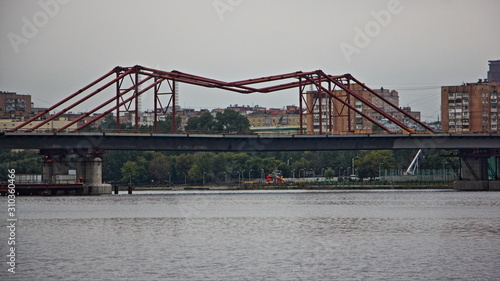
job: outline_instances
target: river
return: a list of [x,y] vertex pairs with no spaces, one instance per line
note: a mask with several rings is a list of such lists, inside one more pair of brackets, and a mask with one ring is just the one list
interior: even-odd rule
[[458,192],[437,190],[419,191],[376,190],[370,191],[297,191],[180,191],[136,192],[132,195],[41,197],[17,197],[16,260],[16,274],[8,272],[7,257],[8,251],[7,200],[4,196],[0,201],[4,213],[0,233],[0,248],[5,261],[0,269],[0,280],[498,280],[500,273],[500,192]]

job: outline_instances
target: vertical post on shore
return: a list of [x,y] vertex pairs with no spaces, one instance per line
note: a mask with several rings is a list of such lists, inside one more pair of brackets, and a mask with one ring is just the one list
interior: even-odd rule
[[132,194],[132,187],[129,183],[128,188],[128,194]]

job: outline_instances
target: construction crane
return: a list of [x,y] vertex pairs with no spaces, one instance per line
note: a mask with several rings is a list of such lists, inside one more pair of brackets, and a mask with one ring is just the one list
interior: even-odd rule
[[404,173],[404,175],[414,175],[415,173],[415,171],[418,166],[418,161],[420,157],[423,157],[423,150],[421,149],[420,148],[410,164],[407,169]]

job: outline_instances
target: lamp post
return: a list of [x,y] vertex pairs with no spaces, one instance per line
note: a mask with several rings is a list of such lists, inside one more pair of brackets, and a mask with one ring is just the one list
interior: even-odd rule
[[251,171],[253,170],[250,169],[248,173],[248,180],[250,183]]
[[342,177],[341,176],[341,170],[344,168],[342,167],[339,168],[338,178]]
[[185,186],[187,186],[187,176],[186,172],[184,172],[185,180]]
[[354,157],[352,159],[352,170],[351,174],[355,174],[355,159],[358,159],[358,156]]
[[385,164],[383,163],[379,163],[379,180],[381,177],[381,165]]
[[227,184],[227,174],[224,170],[223,174],[224,172],[225,184]]
[[169,182],[170,187],[172,185],[171,182],[171,174],[169,173],[168,172]]
[[238,175],[238,186],[240,186],[240,171],[237,171]]
[[205,176],[206,172],[204,170],[203,175],[203,185],[205,185]]

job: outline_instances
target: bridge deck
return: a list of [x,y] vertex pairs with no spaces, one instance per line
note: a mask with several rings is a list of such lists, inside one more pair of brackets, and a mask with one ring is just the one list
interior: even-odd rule
[[206,135],[174,134],[126,134],[92,133],[5,133],[0,135],[0,149],[69,149],[140,150],[173,151],[230,151],[239,152],[262,151],[318,151],[341,150],[414,149],[452,149],[475,148],[500,148],[500,134],[456,134],[452,135],[442,134],[385,135],[299,135],[285,136],[281,135],[271,136],[247,135]]

